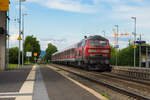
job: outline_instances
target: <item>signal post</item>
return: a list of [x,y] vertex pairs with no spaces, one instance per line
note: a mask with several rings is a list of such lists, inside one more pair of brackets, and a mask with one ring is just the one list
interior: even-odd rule
[[7,24],[7,12],[3,11],[0,11],[0,70],[5,70],[6,66],[6,31],[7,27],[5,26],[7,26],[6,22]]
[[7,30],[7,12],[9,9],[9,0],[1,0],[0,3],[0,70],[5,70],[6,68],[6,44]]

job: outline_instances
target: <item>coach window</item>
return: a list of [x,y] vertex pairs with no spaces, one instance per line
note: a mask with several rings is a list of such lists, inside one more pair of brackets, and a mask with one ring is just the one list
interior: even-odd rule
[[70,49],[70,55],[72,55],[72,49]]
[[72,55],[76,52],[74,51],[76,50],[72,49]]
[[67,57],[69,54],[69,50],[67,50]]
[[73,55],[72,54],[71,48],[69,51],[70,55],[69,56]]
[[65,55],[63,51],[63,53],[63,58]]
[[74,53],[74,49],[71,49],[71,55],[75,54]]
[[67,50],[67,56],[69,56],[70,52],[69,51],[71,50]]
[[60,57],[62,57],[62,51],[60,54]]
[[67,56],[67,52],[65,50],[65,58]]
[[65,52],[66,58],[68,56],[68,52],[66,50]]
[[70,56],[70,50],[68,50],[68,56]]

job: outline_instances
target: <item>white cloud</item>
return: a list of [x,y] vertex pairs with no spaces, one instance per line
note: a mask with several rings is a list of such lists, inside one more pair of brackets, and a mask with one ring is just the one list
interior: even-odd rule
[[[89,4],[81,2],[84,0],[28,0],[28,2],[32,2],[40,4],[46,7],[51,9],[55,9],[67,11],[73,12],[88,13],[92,13],[102,11],[104,12],[100,14],[102,15],[102,16],[106,14],[104,13],[109,13],[109,16],[111,17],[107,17],[113,20],[115,19],[117,24],[119,22],[119,20],[124,20],[127,22],[121,24],[126,24],[132,22],[131,17],[132,16],[136,16],[137,18],[137,26],[143,29],[143,30],[148,29],[150,28],[150,23],[147,22],[150,22],[150,13],[148,13],[150,10],[150,8],[148,4],[145,4],[144,0],[90,0],[95,4]],[[60,48],[64,48],[70,46],[70,43],[74,44],[78,40],[80,39],[76,38],[73,38],[75,39],[68,39],[64,42],[51,40],[45,40],[47,41],[40,40],[42,48],[42,49],[46,49],[47,48],[47,44],[51,42],[56,45],[60,50]],[[121,41],[121,43],[126,43],[127,45],[127,42]],[[149,36],[147,35],[146,35],[148,40]],[[128,4],[132,2],[132,6],[131,4]],[[126,26],[129,27],[133,27],[131,26]],[[116,21],[118,20],[118,22]],[[111,25],[111,22],[110,23]]]
[[10,44],[10,48],[13,47],[19,46],[18,45],[18,39],[17,41],[18,36],[19,36],[17,27],[14,26],[16,25],[10,25],[10,39],[9,37]]
[[10,41],[12,44],[16,44],[17,42],[18,34],[15,33],[10,36]]
[[41,49],[44,50],[47,48],[49,43],[51,43],[57,46],[60,44],[62,44],[67,40],[63,39],[56,39],[50,38],[48,39],[37,39],[39,40],[41,45]]
[[14,47],[18,47],[18,43],[19,43],[17,39],[18,38],[18,34],[16,33],[12,34],[11,33],[9,40],[10,38],[10,48]]
[[133,1],[129,0],[92,0],[95,2],[93,3],[97,3],[96,4],[105,2],[106,3],[117,3],[115,4],[127,3],[131,2],[136,3],[140,3],[145,1],[143,0],[131,0]]
[[87,13],[92,13],[97,11],[96,6],[94,5],[87,4],[81,3],[81,0],[28,0],[28,2],[35,2],[43,5],[47,7],[52,9],[56,9],[61,10],[74,12]]
[[18,29],[16,27],[12,26],[10,28],[10,41],[12,44],[16,44],[18,36]]
[[46,50],[46,48],[47,48],[49,43],[51,43],[55,45],[57,48],[58,46],[58,50],[62,50],[69,47],[73,45],[79,41],[79,38],[70,38],[72,39],[68,38],[64,39],[65,38],[62,39],[58,38],[56,39],[38,39],[40,40],[41,48],[42,50]]
[[142,28],[146,28],[149,29],[150,27],[150,23],[147,22],[150,22],[150,18],[149,20],[150,16],[150,13],[147,13],[150,11],[150,7],[146,6],[139,7],[137,6],[120,5],[116,6],[118,7],[113,7],[113,12],[111,16],[113,18],[119,19],[130,20],[132,16],[136,16],[137,18],[137,26]]

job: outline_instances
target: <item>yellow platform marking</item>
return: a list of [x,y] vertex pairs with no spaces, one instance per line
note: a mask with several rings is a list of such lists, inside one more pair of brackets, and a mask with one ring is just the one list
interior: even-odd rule
[[[20,90],[18,91],[20,92],[14,92],[0,93],[0,95],[4,95],[2,96],[0,96],[0,98],[15,98],[15,100],[32,100],[33,92],[34,85],[35,79],[36,70],[36,66],[33,66],[32,69],[29,74],[22,86]],[[24,95],[19,95],[22,94]]]
[[[28,76],[26,80],[22,86],[19,92],[20,93],[29,93],[33,94],[34,85],[35,81],[36,67],[37,66],[33,66],[33,67]],[[32,100],[32,95],[28,96],[20,96],[16,97],[16,99],[14,100]]]

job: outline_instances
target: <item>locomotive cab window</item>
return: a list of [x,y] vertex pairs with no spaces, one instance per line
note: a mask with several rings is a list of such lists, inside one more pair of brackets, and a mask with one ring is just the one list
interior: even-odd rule
[[99,41],[97,40],[90,40],[90,45],[96,46],[100,45]]
[[90,40],[90,45],[97,46],[107,46],[108,44],[108,42],[106,41],[94,40]]
[[103,46],[107,46],[108,44],[108,42],[106,41],[100,41],[100,45]]

